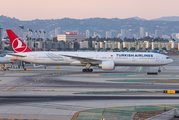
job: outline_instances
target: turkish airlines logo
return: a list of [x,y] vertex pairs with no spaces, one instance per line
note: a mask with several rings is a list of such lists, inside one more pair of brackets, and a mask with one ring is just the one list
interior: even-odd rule
[[12,45],[14,51],[17,52],[24,52],[27,48],[28,47],[24,44],[22,42],[19,38],[17,38],[13,40]]

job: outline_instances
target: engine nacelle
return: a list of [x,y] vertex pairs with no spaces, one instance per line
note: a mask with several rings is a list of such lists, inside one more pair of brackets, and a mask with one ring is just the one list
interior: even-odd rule
[[103,69],[101,70],[114,70],[115,68],[115,62],[113,61],[102,61],[101,65],[100,63],[99,66],[101,68]]

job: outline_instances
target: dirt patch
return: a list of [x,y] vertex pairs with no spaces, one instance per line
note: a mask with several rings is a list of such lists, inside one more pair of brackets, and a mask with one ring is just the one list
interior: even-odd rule
[[146,120],[147,118],[151,118],[152,117],[166,112],[170,110],[165,110],[161,109],[163,110],[159,110],[147,111],[141,111],[136,113],[133,119],[134,120]]

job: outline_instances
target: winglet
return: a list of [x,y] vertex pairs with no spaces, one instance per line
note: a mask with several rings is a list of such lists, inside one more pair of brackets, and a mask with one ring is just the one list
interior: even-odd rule
[[15,53],[22,52],[32,52],[32,51],[19,37],[11,30],[6,30],[8,35],[13,49]]

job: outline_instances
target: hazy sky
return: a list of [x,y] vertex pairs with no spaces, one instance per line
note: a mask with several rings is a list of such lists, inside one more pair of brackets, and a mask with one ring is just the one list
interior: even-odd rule
[[79,19],[88,18],[100,17],[105,18],[121,18],[119,19],[133,17],[137,16],[141,18],[149,19],[158,18],[164,16],[179,16],[179,0],[0,0],[0,15],[2,15],[10,17],[14,17],[21,20],[45,19],[58,19],[66,17]]

